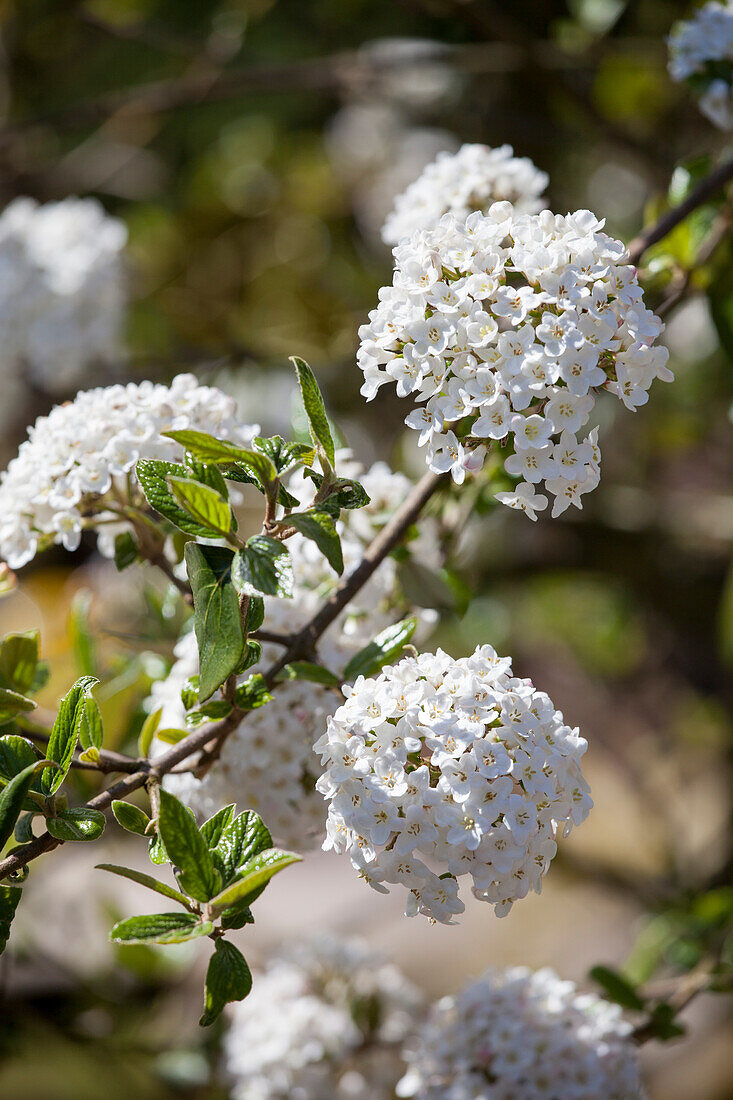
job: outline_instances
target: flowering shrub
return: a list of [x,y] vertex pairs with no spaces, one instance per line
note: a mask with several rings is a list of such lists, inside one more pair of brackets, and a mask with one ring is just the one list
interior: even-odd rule
[[523,967],[490,972],[467,986],[456,996],[446,997],[435,1006],[408,1059],[408,1070],[398,1087],[398,1096],[429,1100],[555,1100],[642,1100],[643,1095],[634,1047],[627,1040],[632,1027],[623,1020],[620,1008],[590,994],[579,994],[572,982],[562,980],[549,968],[534,973]]
[[360,941],[322,938],[292,946],[273,960],[257,980],[252,996],[233,1010],[225,1043],[226,1068],[234,1083],[233,1100],[333,1100],[390,1100],[401,1072],[400,1047],[414,1027],[422,1006],[420,994],[394,967]]
[[429,228],[438,223],[444,214],[449,213],[461,221],[475,211],[485,212],[493,202],[506,200],[513,204],[517,213],[536,213],[543,207],[542,195],[549,181],[547,174],[537,169],[529,158],[516,158],[510,145],[493,148],[478,144],[464,144],[456,153],[442,152],[423,171],[419,177],[397,196],[394,208],[386,220],[382,232],[384,242],[393,245],[417,231]]
[[130,526],[126,506],[145,502],[134,472],[139,459],[175,461],[183,457],[183,447],[161,434],[170,430],[193,429],[216,433],[240,443],[250,443],[259,427],[238,422],[235,402],[218,390],[199,385],[194,375],[178,375],[169,386],[147,382],[94,389],[79,393],[73,402],[55,407],[48,416],[39,418],[0,481],[0,557],[15,569],[27,564],[39,550],[56,543],[71,551],[78,547],[84,528],[100,529],[100,550],[112,554],[115,536]]
[[572,504],[582,508],[582,496],[598,484],[600,457],[595,430],[580,441],[578,434],[589,419],[597,389],[604,386],[632,410],[648,401],[648,390],[656,377],[671,381],[666,348],[650,346],[662,330],[661,322],[644,306],[634,267],[624,261],[625,247],[602,232],[603,223],[587,210],[563,217],[546,212],[516,217],[510,203],[501,202],[462,221],[446,214],[435,227],[419,232],[396,247],[393,286],[380,291],[380,303],[361,330],[358,363],[364,374],[363,395],[370,401],[383,384],[394,383],[399,397],[411,397],[418,405],[404,421],[427,447],[427,464],[436,472],[449,472],[458,484],[483,465],[488,445],[507,440],[506,473],[520,481],[515,491],[498,494],[501,502],[524,511],[533,519],[548,503],[539,486],[554,496],[553,517]]
[[316,786],[330,801],[325,848],[349,853],[353,865],[372,887],[386,893],[385,883],[403,885],[408,891],[406,915],[422,914],[446,924],[465,907],[458,895],[458,878],[470,875],[475,896],[492,904],[500,917],[532,889],[540,893],[543,878],[557,849],[555,835],[565,836],[586,818],[592,804],[578,764],[588,743],[567,725],[546,694],[512,675],[510,658],[500,658],[489,645],[478,647],[471,657],[454,660],[442,651],[406,658],[373,679],[359,678],[316,745],[326,769]]
[[687,82],[698,95],[700,109],[710,121],[723,130],[733,129],[733,2],[722,3],[712,0],[696,10],[691,18],[676,25],[669,37],[669,73],[674,81]]
[[[165,785],[203,818],[230,801],[255,809],[264,817],[278,841],[300,850],[322,840],[326,813],[323,797],[314,789],[321,770],[313,745],[340,700],[334,689],[337,679],[331,685],[300,681],[285,683],[267,706],[249,714],[228,739],[216,764],[199,780],[191,773],[169,776]],[[395,560],[388,557],[356,598],[323,635],[319,647],[320,660],[328,669],[341,675],[348,661],[407,609],[400,589]],[[359,478],[371,501],[364,508],[346,513],[338,525],[346,569],[355,568],[370,541],[412,487],[409,479],[379,462],[365,472],[344,451],[336,455],[339,472]],[[265,597],[265,615],[269,627],[276,631],[292,631],[303,627],[322,601],[336,586],[338,578],[311,542],[296,533],[290,541],[294,577],[292,598]],[[198,674],[198,655],[195,637],[190,632],[181,639],[176,649],[177,660],[167,680],[153,684],[151,708],[162,706],[161,728],[185,726],[185,709],[180,694],[190,677]],[[422,564],[439,564],[436,531],[430,521],[423,521],[409,548]],[[263,671],[277,656],[277,646],[264,643],[260,662],[247,669],[247,675]],[[301,497],[307,491],[301,475],[295,474],[288,481],[288,490]],[[435,612],[420,610],[419,619],[424,632],[436,618]]]
[[41,205],[31,198],[19,198],[10,203],[0,217],[0,267],[4,275],[0,283],[0,359],[3,376],[28,373],[35,386],[58,393],[83,381],[93,367],[119,358],[126,301],[125,277],[122,254],[127,238],[127,228],[121,220],[107,216],[97,200],[69,198]]

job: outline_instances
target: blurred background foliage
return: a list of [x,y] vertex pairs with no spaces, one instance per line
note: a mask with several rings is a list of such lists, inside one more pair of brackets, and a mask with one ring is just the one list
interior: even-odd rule
[[[89,193],[128,224],[130,305],[125,358],[88,381],[166,378],[186,368],[238,395],[245,418],[282,431],[293,397],[286,355],[297,353],[312,362],[345,438],[365,461],[385,457],[417,474],[421,462],[399,433],[404,410],[392,393],[364,406],[354,361],[356,331],[392,270],[378,230],[392,198],[438,151],[465,142],[506,143],[550,173],[549,202],[557,212],[589,206],[626,240],[687,190],[727,148],[685,91],[667,79],[665,34],[692,5],[676,0],[284,0],[5,0],[0,9],[0,204],[25,193],[42,201]],[[649,405],[634,415],[601,401],[604,480],[580,513],[535,525],[508,509],[488,510],[481,496],[460,501],[436,642],[459,654],[488,639],[547,691],[590,740],[588,769],[597,809],[552,870],[544,898],[524,901],[505,922],[471,910],[462,929],[406,929],[394,908],[380,908],[326,859],[307,859],[299,880],[307,922],[366,934],[439,995],[491,962],[549,963],[576,980],[595,962],[622,963],[636,981],[707,957],[730,919],[733,612],[730,386],[733,321],[731,244],[723,238],[702,266],[689,273],[710,230],[731,212],[719,196],[648,253],[642,275],[652,305],[683,289],[666,331],[676,382],[654,388]],[[215,1034],[198,1034],[196,953],[108,948],[105,928],[133,902],[96,881],[93,854],[63,851],[37,865],[19,919],[18,947],[0,960],[0,1094],[4,1100],[226,1097]],[[74,557],[55,551],[36,561],[0,608],[3,631],[40,626],[53,673],[44,700],[51,706],[79,671],[101,671],[105,726],[123,748],[138,731],[148,685],[165,667],[181,622],[154,577],[113,576],[84,546]],[[733,1098],[733,1069],[724,1054],[731,1034],[722,999],[709,998],[690,1011],[690,1036],[669,1048],[645,1051],[651,1100]],[[4,465],[49,399],[31,389],[0,442]],[[250,938],[262,956],[283,938],[309,929],[273,914]],[[63,1080],[50,1076],[52,1059],[64,1064]],[[109,828],[107,845],[126,843]],[[102,637],[90,642],[89,620]]]

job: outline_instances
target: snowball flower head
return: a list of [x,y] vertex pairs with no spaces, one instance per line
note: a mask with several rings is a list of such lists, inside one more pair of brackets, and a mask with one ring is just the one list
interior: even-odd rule
[[620,1008],[593,995],[579,994],[572,982],[561,980],[550,968],[534,972],[522,967],[489,972],[466,986],[458,995],[444,998],[434,1007],[408,1058],[408,1071],[397,1087],[397,1096],[431,1100],[547,1100],[644,1100],[635,1049],[629,1041],[630,1025],[623,1020]]
[[323,938],[297,946],[271,962],[264,974],[255,977],[252,994],[234,1007],[225,1044],[226,1069],[234,1082],[232,1100],[391,1100],[401,1069],[398,1050],[413,1028],[413,1020],[421,1008],[421,996],[394,967],[359,941]]
[[[78,547],[83,529],[114,520],[122,500],[148,508],[137,487],[134,469],[137,459],[158,459],[175,462],[183,460],[183,448],[162,434],[172,430],[195,429],[248,445],[258,432],[258,426],[238,422],[235,401],[214,388],[199,385],[194,375],[178,375],[169,386],[147,382],[81,391],[74,401],[54,408],[49,415],[38,418],[16,457],[0,477],[0,557],[12,568],[20,568],[32,559],[38,550],[55,543],[72,550]],[[107,537],[100,539],[100,550],[109,551],[113,534],[127,527],[123,518],[120,525],[100,527]]]
[[418,230],[433,227],[446,212],[464,220],[474,211],[485,211],[494,201],[507,200],[513,203],[517,213],[535,213],[543,207],[542,195],[549,181],[547,174],[537,169],[530,159],[515,157],[510,144],[494,148],[479,144],[464,144],[456,153],[442,151],[396,199],[394,208],[383,225],[382,236],[385,243],[394,244]]
[[36,385],[56,393],[79,384],[94,366],[119,358],[126,300],[123,254],[128,232],[123,222],[107,215],[97,200],[72,198],[41,205],[29,198],[19,198],[10,203],[0,218],[0,355],[6,373],[26,370]]
[[373,679],[358,678],[316,745],[326,770],[316,785],[329,802],[325,848],[349,853],[354,867],[371,886],[386,894],[388,883],[403,886],[407,892],[406,915],[421,914],[447,924],[465,908],[458,894],[459,879],[469,876],[475,896],[492,904],[500,917],[532,889],[540,893],[542,880],[557,849],[556,840],[584,821],[592,805],[579,763],[588,743],[567,725],[546,694],[536,691],[530,681],[513,677],[509,658],[500,658],[491,646],[483,645],[470,656],[455,660],[442,651],[405,658]]
[[603,223],[587,210],[563,216],[545,212],[517,217],[510,203],[500,202],[461,221],[447,213],[433,228],[416,233],[396,247],[393,285],[380,291],[380,303],[361,330],[358,363],[365,376],[361,392],[370,401],[383,384],[395,383],[398,396],[412,399],[416,406],[404,422],[418,433],[431,471],[449,472],[459,485],[468,473],[482,468],[488,447],[500,440],[506,447],[505,471],[519,482],[516,491],[497,494],[502,503],[521,509],[532,519],[549,503],[541,488],[554,495],[553,517],[572,504],[582,508],[582,496],[599,484],[600,456],[596,431],[577,435],[588,421],[599,386],[611,391],[631,410],[646,402],[653,379],[672,380],[666,348],[651,346],[664,327],[657,317],[643,306],[635,269],[626,262],[624,245],[602,232]]
[[697,9],[689,20],[677,23],[668,39],[669,51],[668,71],[674,81],[686,81],[698,95],[700,109],[715,125],[724,130],[733,130],[733,0],[723,3],[712,0]]
[[[258,811],[280,844],[301,851],[323,841],[327,808],[315,785],[322,770],[312,745],[343,697],[333,688],[302,680],[280,685],[269,704],[251,712],[225,742],[220,757],[201,780],[188,773],[166,776],[165,786],[204,820],[228,802]],[[339,675],[351,657],[406,610],[394,558],[386,558],[363,589],[323,635],[319,643],[319,661]],[[344,512],[338,522],[347,573],[361,561],[364,549],[413,487],[408,478],[380,461],[365,472],[343,450],[336,455],[339,476],[359,478],[371,500],[365,508]],[[293,598],[265,597],[265,629],[286,633],[302,629],[339,581],[313,543],[297,534],[288,540],[294,575]],[[176,647],[176,661],[167,679],[153,685],[150,708],[162,707],[161,728],[185,728],[185,712],[180,695],[187,678],[198,673],[198,650],[193,633],[185,634]],[[422,564],[439,565],[438,532],[429,520],[422,520],[407,551],[417,554]],[[274,644],[263,644],[261,663],[247,670],[243,679],[268,667],[282,652]],[[300,472],[288,479],[288,490],[303,500],[309,489]],[[437,613],[423,609],[419,614],[421,631],[427,632]]]

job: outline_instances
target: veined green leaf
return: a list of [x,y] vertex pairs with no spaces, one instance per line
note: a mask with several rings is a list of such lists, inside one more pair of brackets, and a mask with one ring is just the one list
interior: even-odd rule
[[54,794],[62,784],[71,764],[84,714],[85,703],[93,687],[99,682],[94,676],[84,676],[77,681],[62,700],[49,739],[46,751],[48,758],[60,766],[56,771],[48,769],[43,772],[42,781],[43,788],[46,794]]
[[32,742],[21,736],[14,734],[7,734],[0,737],[0,777],[9,780],[27,767],[35,765],[41,757]]
[[36,709],[36,703],[31,699],[13,690],[0,687],[0,726],[13,718],[18,714],[24,712],[28,712]]
[[292,561],[289,551],[280,541],[264,535],[250,537],[244,549],[237,551],[232,562],[231,573],[233,584],[240,595],[256,596],[273,595],[283,597],[291,597],[293,592],[293,570]]
[[205,433],[191,430],[162,433],[177,442],[203,463],[214,463],[222,465],[240,464],[250,469],[265,486],[277,479],[277,470],[269,458],[260,452],[244,448],[225,440],[219,440]]
[[140,731],[138,742],[138,750],[141,757],[147,757],[149,753],[153,738],[158,728],[163,711],[162,706],[147,716]]
[[253,441],[253,446],[267,456],[273,463],[279,475],[290,469],[296,462],[304,462],[308,464],[314,461],[315,453],[313,448],[305,444],[297,442],[286,442],[280,435],[271,437],[256,437]]
[[118,923],[110,931],[110,939],[114,942],[122,944],[147,944],[154,943],[164,945],[183,942],[195,938],[208,935],[214,930],[211,922],[203,921],[194,914],[174,912],[131,917]]
[[340,539],[332,516],[323,511],[311,510],[303,513],[293,513],[287,517],[287,522],[293,526],[307,538],[315,542],[318,548],[337,574],[341,575],[344,570],[344,565]]
[[194,600],[194,624],[199,653],[199,700],[204,703],[238,667],[244,651],[244,636],[238,596],[231,579],[231,564],[233,556],[231,550],[188,543],[185,552],[186,562]]
[[96,865],[96,869],[101,869],[128,879],[146,887],[172,900],[176,901],[187,909],[191,909],[191,904],[188,898],[181,892],[161,882],[149,875],[131,868],[112,864],[103,863]]
[[211,958],[207,972],[204,999],[204,1012],[199,1021],[201,1026],[208,1026],[216,1020],[227,1003],[244,999],[250,992],[252,985],[252,976],[247,963],[240,951],[228,941],[219,939],[216,944],[214,953]]
[[243,710],[250,710],[257,709],[271,701],[272,696],[267,687],[264,677],[257,673],[252,675],[243,683],[238,685],[235,692],[236,705]]
[[114,800],[111,805],[112,812],[119,825],[127,831],[137,835],[144,836],[149,835],[147,831],[151,819],[141,808],[122,800]]
[[197,521],[179,504],[169,489],[167,481],[168,476],[185,477],[185,467],[180,464],[147,459],[137,461],[136,470],[139,483],[150,506],[173,525],[186,534],[201,537],[211,537],[211,529]]
[[24,807],[24,802],[38,768],[43,762],[36,761],[14,776],[0,792],[0,851],[13,834],[16,823]]
[[322,459],[326,460],[328,470],[335,466],[335,450],[323,399],[313,371],[303,359],[294,356],[290,358],[295,368],[310,429],[312,440]]
[[191,479],[176,477],[170,474],[166,481],[173,496],[177,502],[194,520],[210,530],[214,536],[227,536],[232,527],[232,515],[229,503],[215,490],[206,485]]
[[81,706],[81,716],[79,726],[79,741],[83,748],[87,749],[94,748],[101,748],[104,738],[101,712],[97,703],[91,695],[87,695]]
[[342,679],[322,666],[308,661],[294,661],[286,665],[276,677],[279,682],[294,680],[302,680],[334,687],[339,687]]
[[103,813],[96,810],[84,807],[63,810],[54,817],[49,817],[46,822],[47,831],[57,839],[69,842],[86,842],[96,840],[104,831],[106,820]]
[[200,829],[201,834],[210,849],[216,848],[224,831],[231,823],[234,817],[235,811],[235,803],[224,807],[218,811],[203,824]]
[[133,564],[139,557],[137,544],[132,534],[128,531],[119,534],[115,537],[114,546],[114,561],[117,569],[120,573]]
[[417,618],[411,617],[385,629],[381,632],[349,661],[344,670],[343,677],[345,681],[355,680],[360,674],[367,677],[379,673],[383,665],[392,663],[412,636],[417,626]]
[[292,852],[272,848],[255,855],[237,869],[237,879],[210,900],[215,915],[232,906],[249,898],[251,894],[265,886],[273,876],[294,863],[302,860],[302,856]]
[[220,879],[207,844],[196,825],[194,818],[186,806],[163,788],[159,793],[160,803],[158,817],[158,826],[169,860],[181,870],[180,884],[187,893],[198,901],[205,902],[216,893]]
[[260,816],[253,811],[245,811],[237,816],[224,830],[216,846],[216,852],[220,858],[223,871],[224,885],[228,884],[236,873],[238,867],[262,851],[272,848],[272,836]]

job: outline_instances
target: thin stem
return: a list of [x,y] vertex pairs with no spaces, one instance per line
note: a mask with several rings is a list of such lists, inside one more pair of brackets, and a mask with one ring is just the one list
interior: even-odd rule
[[686,199],[659,218],[657,222],[642,232],[629,246],[629,256],[631,263],[638,264],[643,254],[652,246],[664,238],[691,213],[722,189],[733,177],[733,158],[720,165],[697,185]]

